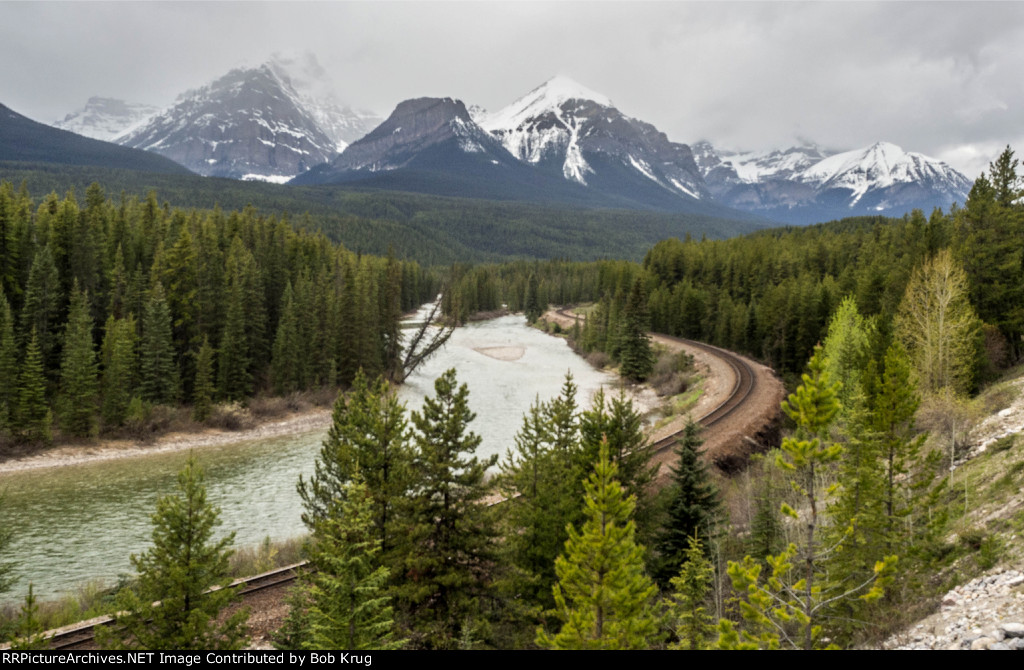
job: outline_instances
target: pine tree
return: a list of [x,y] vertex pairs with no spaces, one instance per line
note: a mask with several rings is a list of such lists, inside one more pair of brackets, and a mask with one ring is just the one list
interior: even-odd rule
[[421,412],[413,412],[414,438],[418,451],[414,463],[414,471],[417,475],[408,512],[408,528],[404,570],[406,578],[398,587],[399,598],[407,604],[418,637],[416,646],[441,649],[453,648],[479,614],[481,599],[488,591],[496,564],[495,532],[482,501],[488,490],[484,477],[487,469],[495,464],[497,455],[481,461],[474,454],[481,441],[479,436],[466,430],[476,415],[469,409],[467,385],[458,386],[455,370],[451,368],[435,381],[435,396],[426,398]]
[[381,564],[381,548],[373,512],[374,502],[368,489],[358,472],[344,488],[344,496],[332,505],[327,517],[315,521],[308,550],[309,561],[313,569],[304,580],[306,610],[303,614],[305,632],[302,646],[307,649],[342,649],[351,651],[400,648],[404,642],[393,639],[393,613],[386,592],[389,570]]
[[99,379],[92,333],[93,326],[87,294],[80,291],[75,280],[68,322],[65,330],[61,369],[61,382],[60,415],[62,428],[67,434],[78,437],[90,437],[96,434],[96,399]]
[[683,649],[696,650],[708,648],[715,629],[713,617],[707,612],[706,605],[714,582],[715,572],[714,567],[705,555],[705,550],[697,535],[689,538],[688,546],[680,572],[671,579],[673,594],[670,604],[670,611],[675,623],[676,642],[669,646],[673,649]]
[[33,258],[21,314],[22,332],[21,342],[27,343],[34,330],[44,370],[55,370],[57,366],[58,338],[57,331],[61,307],[60,280],[50,247],[47,245],[37,252]]
[[[18,351],[14,333],[15,331],[12,312],[3,290],[0,288],[0,379],[7,380],[16,380],[18,376]],[[9,433],[13,416],[13,412],[17,397],[16,393],[17,389],[16,385],[8,382],[0,385],[0,441]]]
[[360,371],[349,394],[339,394],[334,407],[332,424],[315,465],[315,474],[308,482],[300,477],[298,490],[304,506],[303,521],[312,530],[320,519],[326,519],[335,502],[344,498],[346,488],[358,469],[372,497],[374,531],[384,553],[388,553],[397,543],[396,509],[407,494],[410,482],[412,454],[407,444],[407,425],[403,406],[382,377],[371,384]]
[[627,496],[616,478],[617,468],[611,460],[606,446],[602,446],[595,468],[585,485],[586,520],[580,531],[570,527],[564,553],[555,561],[558,581],[553,590],[557,616],[563,623],[560,631],[554,634],[538,629],[537,644],[549,649],[647,649],[658,639],[658,622],[652,611],[652,600],[658,589],[643,572],[643,547],[635,543],[635,527],[631,517],[635,504],[634,498]]
[[43,636],[44,628],[42,622],[38,619],[39,609],[34,593],[34,586],[30,583],[27,595],[20,611],[11,640],[10,649],[16,651],[44,650],[50,648],[48,641]]
[[302,358],[300,354],[299,315],[291,283],[289,281],[286,286],[282,302],[282,312],[274,342],[271,375],[275,391],[279,394],[287,394],[300,389],[303,375]]
[[33,329],[25,354],[18,380],[17,402],[12,423],[12,432],[22,441],[32,443],[50,443],[51,437],[52,415],[46,400],[46,380],[44,375],[42,356],[35,331]]
[[204,422],[210,415],[212,408],[212,401],[215,389],[213,382],[213,365],[214,351],[205,335],[202,344],[197,354],[195,367],[196,373],[193,389],[193,411],[192,416],[195,421]]
[[191,453],[185,467],[178,475],[178,493],[159,498],[153,518],[153,546],[140,556],[133,555],[131,561],[139,576],[136,590],[122,590],[118,597],[115,621],[109,630],[96,633],[102,647],[119,649],[216,650],[239,649],[245,642],[246,611],[239,611],[219,623],[217,619],[222,610],[236,598],[236,591],[229,588],[228,564],[234,533],[214,542],[214,531],[220,523],[219,510],[208,503],[201,469]]
[[577,463],[580,451],[575,424],[575,399],[576,387],[568,376],[561,395],[549,402],[535,402],[524,418],[522,427],[515,437],[515,445],[502,464],[501,486],[507,499],[503,515],[509,524],[505,545],[511,557],[511,562],[520,572],[517,589],[528,594],[530,602],[542,603],[548,608],[552,607],[551,592],[555,580],[554,563],[568,537],[566,528],[582,520],[578,501],[582,494],[582,487],[570,486],[573,481],[582,480]]
[[647,332],[649,321],[646,295],[641,276],[635,280],[625,307],[621,333],[619,337],[619,359],[621,364],[620,373],[623,377],[637,381],[644,381],[653,370],[655,360]]
[[249,348],[246,333],[245,313],[242,298],[242,290],[239,281],[232,281],[228,290],[227,309],[219,356],[218,372],[219,378],[219,389],[222,396],[229,400],[241,400],[247,397],[252,389],[252,378],[249,370],[250,366]]
[[710,479],[702,459],[701,441],[698,425],[691,419],[686,425],[683,436],[675,445],[676,462],[671,466],[671,483],[667,490],[665,519],[655,541],[658,558],[656,562],[655,576],[661,584],[666,585],[678,574],[694,537],[713,538],[721,511],[718,491]]
[[135,318],[130,315],[125,318],[116,318],[112,315],[107,320],[102,348],[103,370],[101,381],[101,415],[104,425],[108,427],[118,427],[123,425],[127,416],[128,407],[135,390],[135,371],[137,360],[135,344],[137,340]]
[[142,322],[141,351],[141,389],[144,399],[159,403],[171,403],[176,400],[178,393],[178,370],[175,361],[175,351],[172,337],[171,316],[164,294],[162,285],[158,282],[151,288]]

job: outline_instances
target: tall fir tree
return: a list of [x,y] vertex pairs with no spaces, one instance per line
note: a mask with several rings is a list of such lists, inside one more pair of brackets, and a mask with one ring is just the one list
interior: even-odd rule
[[[97,633],[97,640],[102,648],[162,650],[223,650],[240,649],[245,642],[245,627],[249,612],[240,610],[218,621],[223,609],[237,598],[236,589],[226,588],[230,582],[228,567],[234,533],[214,541],[215,528],[220,525],[219,510],[208,503],[203,472],[191,453],[186,464],[178,475],[177,493],[159,498],[153,517],[152,547],[141,555],[131,557],[138,576],[137,587],[121,590],[117,600],[117,615],[112,626]],[[158,607],[151,604],[160,600]]]
[[4,291],[0,288],[0,379],[10,380],[0,385],[0,440],[10,432],[12,416],[17,397],[17,385],[10,382],[18,379],[18,351],[16,342],[13,315],[6,297]]
[[79,290],[75,279],[71,299],[69,317],[65,330],[61,369],[61,393],[59,403],[62,429],[66,434],[77,437],[90,437],[96,434],[96,404],[98,388],[98,371],[92,333],[93,326],[87,294]]
[[144,399],[159,403],[172,403],[177,399],[179,386],[178,381],[178,368],[175,362],[175,350],[172,337],[171,316],[165,297],[162,285],[157,281],[151,288],[142,321],[142,333],[140,345],[140,370],[141,374],[140,387]]
[[137,339],[135,318],[130,315],[124,318],[116,318],[112,315],[107,320],[102,348],[103,373],[101,379],[101,415],[104,426],[109,428],[122,426],[125,421],[129,404],[136,389],[136,370],[137,364],[136,345]]
[[12,422],[12,431],[20,441],[31,443],[41,443],[48,444],[51,440],[52,415],[46,397],[46,379],[44,373],[42,356],[35,331],[33,330],[26,349],[18,380],[17,402]]
[[635,542],[635,526],[631,518],[635,503],[616,479],[617,469],[604,445],[600,450],[599,459],[585,486],[586,519],[580,531],[570,527],[564,553],[555,561],[558,580],[553,592],[557,615],[563,625],[557,634],[538,629],[537,645],[551,649],[648,649],[658,640],[658,622],[651,605],[658,589],[644,572],[644,548]]
[[482,501],[488,491],[484,473],[496,463],[497,455],[481,460],[474,455],[482,439],[467,428],[475,416],[468,406],[468,387],[457,383],[455,369],[450,369],[435,381],[435,396],[426,398],[421,412],[413,412],[414,440],[418,451],[413,464],[416,477],[408,509],[404,575],[396,593],[406,606],[414,629],[413,644],[422,648],[453,649],[481,615],[482,601],[489,592],[497,564],[496,532]]
[[693,538],[706,538],[701,545],[708,551],[707,541],[715,536],[722,511],[717,488],[713,483],[702,460],[702,440],[699,435],[699,426],[691,419],[686,424],[682,438],[677,441],[674,451],[677,460],[671,467],[671,482],[666,490],[664,519],[655,539],[656,557],[654,575],[661,585],[667,586],[678,573],[685,560]]
[[705,555],[705,550],[699,538],[695,535],[689,539],[684,561],[678,574],[671,579],[672,594],[669,607],[675,630],[676,641],[669,645],[671,649],[699,650],[708,648],[715,629],[714,618],[706,611],[715,577],[715,568]]
[[205,335],[196,357],[195,368],[196,372],[193,387],[193,409],[192,416],[195,421],[204,422],[209,418],[212,410],[212,403],[215,390],[213,379],[214,351]]
[[299,606],[292,611],[292,626],[298,633],[289,643],[308,649],[341,649],[353,651],[400,648],[405,642],[394,638],[394,615],[387,592],[389,571],[382,563],[380,540],[375,527],[372,496],[357,470],[354,477],[343,487],[343,496],[334,502],[326,517],[318,519],[313,524],[307,551],[312,570],[303,577],[300,588]]
[[649,315],[647,309],[647,298],[642,278],[637,276],[625,305],[619,342],[619,351],[618,358],[621,364],[620,373],[623,377],[636,381],[645,381],[653,370],[655,360],[647,330],[649,326]]
[[334,406],[332,423],[315,465],[315,474],[308,482],[300,477],[298,490],[304,506],[303,521],[312,529],[319,519],[326,518],[336,501],[344,498],[346,487],[358,469],[371,495],[374,531],[384,553],[388,554],[396,544],[399,531],[396,516],[410,486],[412,453],[407,443],[408,438],[404,407],[382,377],[371,384],[360,371],[349,394],[339,394]]

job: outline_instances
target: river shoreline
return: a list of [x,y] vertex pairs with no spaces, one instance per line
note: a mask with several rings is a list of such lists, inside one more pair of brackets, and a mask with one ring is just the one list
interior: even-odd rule
[[211,428],[197,432],[178,432],[163,434],[149,441],[122,439],[115,440],[109,439],[87,444],[63,444],[32,454],[11,458],[0,463],[0,474],[60,467],[196,449],[250,442],[275,437],[294,435],[328,429],[331,419],[331,410],[326,408],[315,408],[293,413],[283,418],[275,417],[251,428],[239,430],[226,430]]

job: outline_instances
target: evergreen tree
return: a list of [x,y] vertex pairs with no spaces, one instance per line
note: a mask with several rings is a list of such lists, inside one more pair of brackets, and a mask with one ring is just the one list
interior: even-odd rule
[[620,373],[623,377],[637,381],[644,381],[653,370],[655,359],[647,332],[649,322],[646,294],[641,277],[637,277],[625,306],[619,343],[619,351],[618,358],[621,364]]
[[97,632],[97,640],[103,648],[165,650],[228,650],[241,648],[245,641],[246,611],[239,611],[219,623],[217,619],[223,609],[236,598],[236,590],[229,588],[228,564],[234,533],[214,542],[214,531],[220,523],[219,510],[208,503],[202,470],[191,453],[185,467],[178,475],[178,493],[159,498],[153,518],[153,547],[140,556],[132,555],[131,562],[139,574],[136,590],[126,589],[119,593],[114,624]]
[[35,331],[33,329],[25,354],[18,380],[17,402],[12,423],[12,432],[22,441],[32,443],[50,443],[51,437],[52,415],[46,400],[46,380],[44,375],[42,356]]
[[96,399],[98,388],[98,373],[92,333],[93,326],[87,294],[80,291],[76,280],[71,299],[70,313],[64,336],[64,345],[62,355],[60,413],[62,428],[67,434],[78,437],[90,437],[96,434]]
[[250,373],[250,359],[248,342],[246,336],[246,325],[242,289],[239,281],[232,281],[228,289],[227,310],[218,361],[219,389],[222,396],[229,400],[240,400],[248,396],[252,389],[252,377]]
[[658,589],[643,572],[643,547],[635,543],[635,526],[631,518],[635,503],[616,479],[617,471],[606,446],[602,446],[595,468],[585,484],[586,519],[580,531],[570,527],[564,553],[555,561],[558,581],[553,590],[557,616],[563,622],[560,631],[554,634],[538,629],[537,644],[548,649],[648,649],[657,639],[658,622],[652,611],[652,601]]
[[124,424],[130,402],[135,391],[135,370],[137,360],[135,344],[137,340],[135,318],[129,314],[126,318],[116,318],[112,315],[107,320],[102,348],[103,370],[101,381],[101,414],[104,425],[108,427],[118,427]]
[[715,573],[714,567],[705,555],[705,550],[697,536],[690,537],[683,564],[679,573],[671,579],[673,594],[670,604],[670,611],[675,623],[675,634],[678,640],[671,644],[669,648],[696,650],[708,648],[715,629],[713,617],[707,612],[706,605],[714,583]]
[[151,289],[142,321],[141,352],[141,391],[145,400],[160,403],[171,403],[176,400],[178,393],[178,371],[175,361],[175,351],[172,337],[171,316],[164,294],[163,286],[158,281]]
[[333,505],[344,497],[346,488],[358,469],[371,495],[374,531],[384,553],[388,553],[396,544],[399,531],[396,518],[397,508],[406,495],[410,484],[412,455],[407,443],[407,425],[403,406],[382,377],[371,384],[360,371],[349,394],[339,394],[334,406],[332,423],[315,465],[315,474],[308,482],[300,477],[298,490],[304,506],[303,521],[312,530],[320,519],[327,518]]
[[505,545],[510,554],[511,562],[519,571],[517,589],[528,594],[530,602],[540,603],[549,608],[553,606],[551,595],[555,579],[554,562],[564,547],[568,526],[577,524],[580,519],[578,499],[581,495],[571,483],[581,479],[577,462],[580,450],[575,435],[574,411],[576,387],[568,376],[562,394],[550,402],[535,402],[524,418],[522,427],[515,437],[515,445],[502,464],[501,485],[507,500],[504,516],[509,526]]
[[393,613],[386,592],[389,570],[381,565],[380,542],[375,525],[372,497],[357,470],[354,478],[344,486],[344,496],[333,504],[326,518],[316,520],[313,526],[308,552],[310,564],[313,568],[304,579],[306,611],[302,614],[305,633],[302,646],[308,649],[342,649],[350,651],[399,648],[405,642],[393,640]]
[[686,425],[682,438],[677,441],[675,449],[676,461],[671,467],[671,483],[667,490],[664,522],[656,536],[655,545],[658,555],[655,565],[655,578],[665,586],[676,576],[685,560],[694,537],[712,538],[715,534],[717,523],[722,511],[718,491],[710,479],[702,459],[701,440],[698,426],[691,418]]
[[[13,315],[3,290],[0,288],[0,379],[7,380],[16,380],[18,376],[18,352],[14,332]],[[0,441],[10,431],[12,416],[17,397],[17,386],[8,382],[0,385]]]
[[301,340],[299,332],[299,315],[291,283],[286,284],[282,304],[282,312],[274,342],[271,375],[275,391],[280,394],[285,394],[300,390],[303,371],[301,352]]
[[435,396],[426,398],[421,412],[413,412],[414,437],[418,452],[414,462],[415,482],[408,512],[407,546],[403,572],[407,578],[398,586],[398,596],[407,604],[417,638],[413,640],[419,647],[445,649],[453,648],[479,615],[481,600],[487,593],[496,565],[495,532],[482,501],[488,490],[484,477],[487,469],[495,464],[497,455],[481,461],[474,454],[482,438],[466,429],[476,415],[469,409],[467,385],[457,386],[455,369],[450,369],[435,381]]
[[213,384],[213,365],[214,351],[205,335],[202,344],[196,357],[196,374],[193,389],[193,411],[192,416],[195,421],[204,422],[210,415],[212,407],[212,401],[215,388]]
[[27,595],[20,611],[11,640],[10,650],[17,651],[45,650],[50,648],[48,641],[43,636],[44,628],[42,622],[38,619],[39,609],[34,593],[33,583],[30,583]]
[[60,280],[50,247],[47,245],[37,252],[33,258],[25,294],[25,301],[21,312],[22,334],[22,342],[27,343],[34,330],[44,370],[54,370],[57,366],[58,338],[57,331],[62,304]]

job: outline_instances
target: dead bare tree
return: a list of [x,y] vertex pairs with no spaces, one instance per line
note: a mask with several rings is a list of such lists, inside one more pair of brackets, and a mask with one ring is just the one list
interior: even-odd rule
[[450,321],[446,324],[442,324],[441,317],[441,302],[440,295],[433,305],[428,315],[416,329],[408,344],[404,348],[400,363],[389,375],[390,379],[393,383],[400,384],[421,364],[445,344],[455,329],[454,321]]

